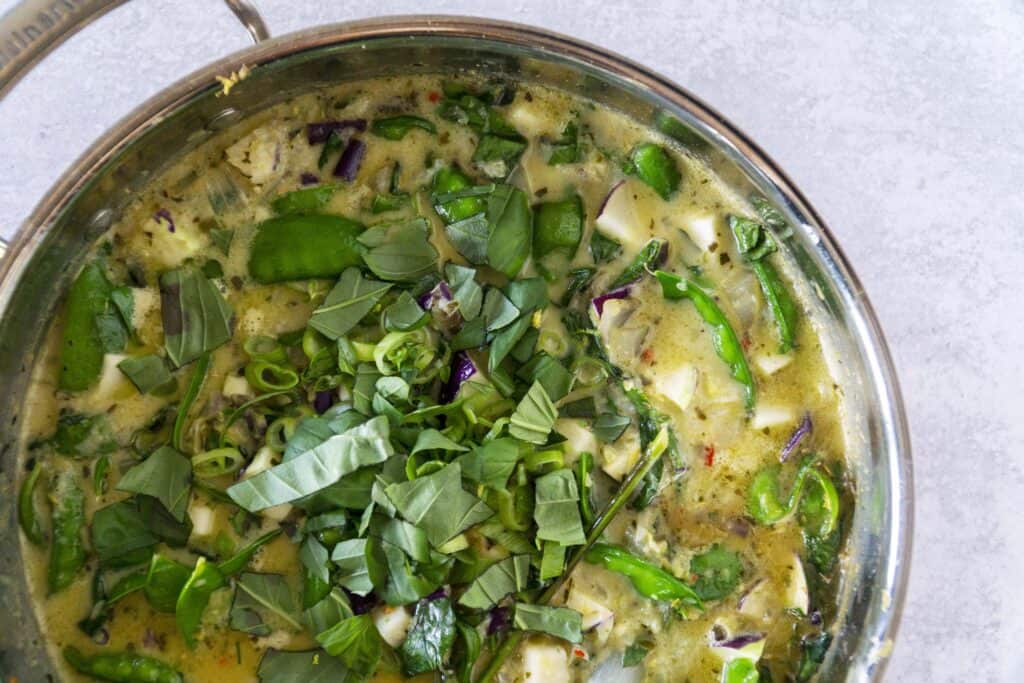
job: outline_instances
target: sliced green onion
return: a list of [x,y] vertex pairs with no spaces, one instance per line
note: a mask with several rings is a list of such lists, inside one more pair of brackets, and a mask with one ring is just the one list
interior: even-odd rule
[[294,433],[298,423],[297,419],[293,417],[281,417],[272,422],[267,428],[265,438],[266,445],[276,452],[280,453],[284,452],[288,440]]
[[287,359],[285,350],[278,340],[272,337],[264,335],[256,335],[246,339],[243,346],[245,352],[252,361],[262,361],[270,363],[284,363]]
[[562,451],[555,449],[539,451],[528,454],[524,460],[525,467],[528,472],[535,475],[547,473],[564,467],[564,457]]
[[227,447],[210,450],[193,456],[191,460],[194,475],[202,479],[213,478],[238,471],[244,463],[244,458],[238,449]]
[[283,366],[263,361],[256,361],[248,364],[245,369],[245,376],[249,384],[259,393],[268,393],[292,389],[299,384],[299,375],[293,370]]
[[575,377],[577,382],[584,387],[588,387],[597,385],[604,381],[608,375],[607,371],[603,363],[596,358],[588,357],[583,357],[575,369]]
[[309,360],[315,357],[319,351],[327,345],[327,338],[313,328],[307,328],[303,334],[301,346],[304,353]]
[[539,350],[546,352],[550,355],[557,358],[562,356],[568,351],[568,345],[564,338],[549,330],[541,330],[539,334],[538,343]]

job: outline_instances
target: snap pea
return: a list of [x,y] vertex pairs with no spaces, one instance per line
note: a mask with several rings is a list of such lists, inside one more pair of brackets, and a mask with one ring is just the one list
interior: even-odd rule
[[772,317],[775,323],[780,340],[780,352],[785,353],[795,345],[795,334],[798,317],[798,309],[776,270],[766,257],[777,249],[772,237],[762,225],[750,219],[729,215],[728,222],[741,254],[750,266],[758,280]]
[[245,460],[241,453],[238,449],[230,447],[212,449],[193,456],[191,460],[194,476],[203,479],[214,478],[235,472],[241,468]]
[[408,115],[399,115],[390,117],[375,119],[371,125],[371,132],[375,135],[390,140],[401,140],[413,128],[419,128],[431,134],[436,134],[437,130],[435,125],[428,120],[418,116]]
[[584,222],[584,213],[582,199],[578,194],[562,201],[544,202],[534,207],[533,254],[537,257],[542,257],[553,251],[561,249],[570,257],[575,253],[582,238]]
[[262,284],[294,280],[335,277],[348,267],[362,265],[361,247],[355,239],[364,229],[360,223],[339,216],[315,214],[278,216],[265,221],[258,226],[253,240],[248,267],[251,275]]
[[[803,458],[799,464],[789,494],[785,500],[781,500],[779,480],[781,468],[777,463],[764,468],[756,474],[748,490],[747,511],[756,522],[767,525],[775,524],[789,517],[800,505],[805,524],[815,536],[822,538],[832,533],[838,523],[839,507],[838,495],[834,485],[828,477],[814,468],[818,456],[812,454]],[[803,492],[809,480],[818,490],[808,495]],[[802,495],[807,502],[801,501]]]
[[71,584],[85,563],[86,552],[82,538],[82,534],[85,524],[84,495],[77,485],[74,473],[68,469],[58,474],[51,491],[52,516],[52,543],[48,571],[48,589],[51,594],[60,591]]
[[63,650],[63,656],[70,666],[82,674],[117,683],[182,683],[183,677],[180,672],[160,660],[132,652],[104,653],[91,656],[86,656],[75,647],[69,646]]
[[306,214],[316,212],[329,202],[331,198],[338,188],[333,185],[320,185],[313,187],[300,189],[283,194],[272,200],[271,205],[275,213],[282,215],[289,214]]
[[583,523],[588,526],[593,523],[594,513],[591,499],[592,477],[592,473],[594,465],[593,455],[589,452],[582,452],[579,456],[576,469],[577,482],[580,494],[580,503],[581,515]]
[[599,543],[593,545],[584,556],[587,562],[600,565],[629,579],[633,586],[641,595],[656,600],[702,609],[703,604],[693,588],[668,572],[632,554],[620,547],[608,544]]
[[29,474],[25,479],[20,489],[18,499],[18,516],[20,525],[26,537],[35,545],[42,545],[45,540],[44,532],[38,517],[38,512],[35,502],[35,496],[38,482],[43,470],[41,463],[37,461]]
[[693,302],[699,314],[712,327],[714,347],[717,354],[730,368],[732,377],[744,385],[747,408],[753,408],[756,400],[756,392],[754,378],[744,355],[742,346],[727,318],[712,297],[697,285],[679,276],[658,270],[655,274],[662,286],[663,295],[666,299],[675,300],[686,298]]
[[96,318],[105,312],[112,287],[99,263],[93,262],[85,266],[73,282],[69,290],[62,336],[61,372],[59,382],[60,389],[68,391],[81,391],[89,388],[101,373],[105,350]]
[[443,218],[446,223],[451,223],[468,218],[474,215],[484,212],[486,208],[486,198],[479,196],[467,196],[444,201],[438,201],[438,197],[470,188],[473,184],[469,177],[456,168],[443,168],[434,175],[432,191],[435,198],[435,210]]
[[663,261],[666,255],[667,243],[658,239],[652,239],[643,247],[634,259],[610,285],[608,289],[616,289],[636,281],[643,275],[645,271],[657,265],[659,261]]
[[657,192],[663,199],[668,200],[678,189],[681,179],[681,174],[673,158],[661,147],[652,143],[642,143],[634,148],[630,154],[630,160],[633,170],[637,177]]

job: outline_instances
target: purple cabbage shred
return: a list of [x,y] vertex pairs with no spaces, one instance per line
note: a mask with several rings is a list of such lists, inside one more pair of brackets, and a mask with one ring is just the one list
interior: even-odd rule
[[510,628],[510,616],[508,608],[502,607],[495,607],[490,612],[490,618],[488,623],[487,632],[488,636],[492,636],[507,630]]
[[320,144],[325,143],[332,133],[346,131],[365,131],[367,124],[366,119],[351,119],[349,120],[334,120],[318,122],[307,124],[307,140],[310,145]]
[[169,210],[165,208],[161,208],[153,216],[158,223],[166,223],[167,230],[171,233],[175,233],[176,229],[175,223]]
[[447,597],[448,593],[446,587],[442,586],[427,596],[426,596],[425,600],[429,601],[433,601],[441,599]]
[[373,609],[377,605],[379,601],[376,595],[372,591],[363,597],[346,589],[344,591],[349,600],[352,610],[355,615],[359,615],[367,613]]
[[334,392],[329,390],[319,391],[316,393],[313,405],[318,414],[324,414],[334,403]]
[[724,641],[713,643],[717,647],[721,647],[733,649],[741,649],[753,643],[761,641],[765,638],[765,634],[761,633],[750,633],[739,635]]
[[813,424],[809,413],[805,413],[803,418],[780,452],[780,462],[785,462],[796,449],[799,444],[813,429]]
[[464,351],[460,351],[455,354],[451,369],[451,374],[447,383],[441,392],[440,401],[445,404],[450,403],[455,397],[463,383],[475,374],[477,370],[471,359]]
[[318,184],[320,181],[319,177],[315,174],[310,172],[303,172],[300,176],[300,184],[305,186]]
[[616,299],[623,299],[628,298],[631,292],[631,288],[627,286],[601,295],[591,300],[599,318],[603,315],[604,304],[609,300]]
[[348,182],[354,181],[366,152],[366,143],[356,138],[352,138],[348,143],[343,151],[332,174]]

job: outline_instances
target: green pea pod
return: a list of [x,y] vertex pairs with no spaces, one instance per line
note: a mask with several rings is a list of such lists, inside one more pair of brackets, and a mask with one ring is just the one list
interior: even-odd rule
[[51,595],[69,586],[74,580],[85,563],[86,553],[82,535],[85,526],[84,495],[77,485],[74,474],[70,471],[63,471],[58,476],[52,488],[51,496],[52,510],[52,531],[53,537],[48,570],[48,588]]
[[60,389],[68,391],[82,391],[90,387],[101,373],[105,350],[97,320],[106,310],[112,287],[99,263],[95,261],[85,266],[73,282],[69,290],[62,336],[61,372],[59,382]]
[[276,214],[304,214],[313,213],[319,210],[328,203],[338,187],[333,185],[319,185],[314,187],[300,189],[283,194],[272,200],[271,205]]
[[678,190],[681,179],[681,174],[673,158],[661,147],[652,143],[642,143],[634,148],[630,154],[630,161],[637,177],[657,192],[663,199],[667,200]]
[[362,248],[355,239],[365,229],[360,223],[339,216],[315,214],[303,215],[286,215],[269,219],[257,226],[248,264],[250,274],[260,283],[273,283],[292,280],[336,277],[348,267],[362,265]]
[[533,252],[536,257],[542,257],[555,250],[562,249],[571,257],[575,253],[582,238],[584,223],[584,213],[582,200],[579,195],[574,195],[568,199],[562,201],[546,202],[535,206],[533,232]]
[[25,535],[31,543],[38,546],[43,544],[45,540],[44,532],[38,516],[38,512],[35,502],[35,495],[39,479],[43,469],[41,463],[36,462],[32,470],[25,479],[20,489],[18,499],[18,516],[20,525]]
[[641,595],[656,600],[674,603],[699,609],[703,609],[703,603],[691,587],[673,575],[617,546],[607,544],[597,543],[588,550],[584,558],[587,562],[600,565],[629,579],[635,588]]
[[73,646],[68,646],[63,651],[63,656],[70,666],[80,673],[106,681],[118,683],[183,683],[183,674],[160,660],[133,652],[103,653],[88,657]]
[[380,137],[391,140],[401,140],[413,128],[419,128],[431,134],[437,134],[436,126],[428,120],[418,116],[408,115],[398,115],[390,117],[375,119],[371,125],[371,132]]
[[[479,196],[466,196],[443,201],[435,201],[435,210],[448,225],[486,211],[486,198]],[[470,188],[473,184],[470,178],[456,168],[443,168],[434,175],[432,191],[435,198]]]
[[758,683],[759,676],[755,662],[749,658],[739,657],[728,662],[722,672],[721,683]]
[[[748,491],[747,511],[756,522],[767,525],[775,524],[789,517],[800,503],[805,525],[810,527],[809,532],[821,539],[831,534],[838,524],[839,506],[838,494],[830,479],[813,467],[818,457],[811,455],[802,459],[797,469],[790,492],[783,502],[781,498],[779,480],[781,469],[779,465],[771,465],[759,471],[755,476]],[[813,482],[814,489],[807,495],[803,491],[808,481]],[[801,496],[806,497],[806,502],[801,502]]]
[[649,269],[656,266],[662,256],[666,243],[658,239],[652,239],[646,243],[634,259],[610,285],[608,289],[616,289],[636,281]]
[[732,377],[741,383],[745,388],[746,402],[748,409],[754,406],[756,399],[756,392],[754,378],[744,355],[742,346],[727,318],[712,297],[697,285],[681,277],[662,271],[657,271],[655,275],[661,283],[664,297],[671,300],[688,299],[693,302],[698,312],[706,323],[712,327],[714,347],[718,356],[730,367]]
[[798,308],[772,264],[766,260],[767,256],[776,250],[776,246],[770,235],[762,225],[752,220],[730,215],[728,221],[741,254],[751,267],[758,280],[778,332],[780,340],[780,352],[784,353],[794,347],[796,327],[798,319]]
[[208,562],[205,557],[200,557],[191,575],[183,587],[176,601],[175,614],[179,631],[190,649],[195,647],[195,631],[199,627],[203,614],[213,592],[226,585],[225,577],[218,567]]

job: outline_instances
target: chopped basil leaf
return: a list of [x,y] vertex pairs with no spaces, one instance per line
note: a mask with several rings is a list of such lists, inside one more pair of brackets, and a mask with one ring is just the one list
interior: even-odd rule
[[338,339],[348,333],[377,303],[393,285],[365,278],[359,270],[353,267],[345,270],[338,282],[329,293],[321,306],[314,311],[309,322],[310,326],[331,339]]
[[230,340],[233,312],[215,285],[194,267],[184,267],[164,273],[160,279],[161,305],[164,333],[164,341],[168,357],[177,368],[199,358],[202,354],[215,349]]
[[535,479],[535,496],[534,519],[538,528],[536,538],[547,541],[555,541],[563,545],[580,545],[586,542],[579,510],[579,494],[575,479],[571,471],[567,469],[560,469]]
[[568,608],[537,605],[522,603],[515,603],[513,622],[517,629],[544,633],[574,643],[582,642],[581,613]]

